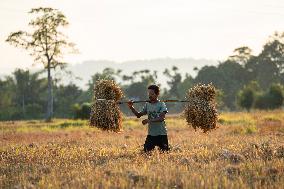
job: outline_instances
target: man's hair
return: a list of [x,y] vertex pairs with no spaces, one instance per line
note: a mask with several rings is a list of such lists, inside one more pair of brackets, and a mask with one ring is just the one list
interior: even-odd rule
[[159,86],[155,85],[151,85],[147,87],[149,88],[147,89],[150,89],[154,91],[156,95],[159,95],[160,91],[160,90]]

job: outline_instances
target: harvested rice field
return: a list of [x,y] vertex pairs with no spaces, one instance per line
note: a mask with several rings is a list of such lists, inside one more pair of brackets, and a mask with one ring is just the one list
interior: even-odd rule
[[0,122],[1,135],[0,142],[0,188],[7,188],[284,188],[284,111],[274,111],[243,113],[221,113],[217,124],[218,128],[205,134],[200,129],[195,132],[192,127],[188,126],[186,120],[178,116],[167,116],[166,119],[171,149],[170,153],[161,153],[157,150],[150,154],[141,153],[147,132],[147,128],[140,123],[142,119],[132,118],[123,118],[122,123],[123,131],[119,133],[104,131],[97,128],[88,126],[88,121],[74,120],[55,120],[50,123],[36,120]]

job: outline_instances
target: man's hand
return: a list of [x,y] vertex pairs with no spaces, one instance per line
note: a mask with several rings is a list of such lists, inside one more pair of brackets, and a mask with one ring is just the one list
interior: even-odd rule
[[146,119],[142,121],[142,124],[145,125],[149,123],[149,119]]
[[129,108],[133,107],[133,101],[131,100],[130,101],[129,100],[127,104]]

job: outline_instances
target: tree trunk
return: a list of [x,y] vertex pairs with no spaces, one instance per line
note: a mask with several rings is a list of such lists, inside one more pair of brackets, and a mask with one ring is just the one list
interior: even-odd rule
[[52,117],[53,109],[53,104],[52,100],[53,102],[52,91],[52,79],[51,74],[50,63],[49,61],[47,69],[48,73],[48,99],[47,106],[46,121],[51,121]]

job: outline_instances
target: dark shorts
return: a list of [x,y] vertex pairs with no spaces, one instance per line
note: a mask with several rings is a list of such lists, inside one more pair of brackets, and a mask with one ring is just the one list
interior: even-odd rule
[[161,135],[155,136],[147,135],[147,137],[145,141],[144,148],[144,152],[147,152],[152,150],[156,147],[154,146],[158,146],[160,150],[164,151],[168,151],[169,150],[168,139],[167,135]]

